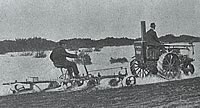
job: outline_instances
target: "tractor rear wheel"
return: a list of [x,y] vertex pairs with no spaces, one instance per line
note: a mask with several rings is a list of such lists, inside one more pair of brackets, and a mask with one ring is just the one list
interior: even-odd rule
[[176,77],[179,77],[181,72],[180,69],[180,62],[179,58],[176,54],[172,53],[166,53],[162,55],[161,55],[158,61],[157,60],[157,64],[158,74],[163,77],[167,79],[172,79]]

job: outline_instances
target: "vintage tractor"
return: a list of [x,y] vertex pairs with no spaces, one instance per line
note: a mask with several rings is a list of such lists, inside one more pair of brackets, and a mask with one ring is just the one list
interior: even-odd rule
[[[141,23],[142,33],[142,37],[141,41],[135,41],[134,44],[135,51],[135,55],[130,63],[130,69],[133,75],[143,78],[149,75],[156,75],[168,80],[176,78],[179,78],[181,73],[183,73],[186,75],[193,74],[195,69],[194,70],[194,65],[191,63],[195,60],[189,56],[191,55],[189,54],[194,55],[194,46],[192,43],[185,45],[173,45],[167,44],[169,45],[164,44],[157,46],[148,45],[143,39],[144,34],[146,33],[145,23],[143,20]],[[188,52],[186,54],[182,53],[184,52]]]

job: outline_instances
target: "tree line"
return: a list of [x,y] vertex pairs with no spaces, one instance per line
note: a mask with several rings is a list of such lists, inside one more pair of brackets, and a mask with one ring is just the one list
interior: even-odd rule
[[56,43],[50,40],[45,39],[38,37],[33,37],[35,38],[22,39],[8,40],[0,41],[0,54],[4,54],[8,52],[17,52],[30,51],[34,51],[49,50],[53,48],[54,46],[55,48]]
[[[40,37],[34,37],[32,38],[24,39],[6,40],[0,41],[0,54],[4,54],[8,52],[15,52],[32,51],[39,51],[52,50],[57,44],[57,42],[50,40],[45,39]],[[107,37],[108,38],[97,40],[93,40],[90,38],[79,38],[67,39],[59,40],[65,44],[66,48],[70,49],[87,48],[98,47],[100,48],[106,46],[118,46],[129,45],[133,45],[134,41],[142,40],[140,39],[142,38],[130,39],[125,37],[121,38]],[[200,38],[198,37],[191,36],[187,35],[174,36],[173,34],[168,34],[164,36],[161,36],[159,39],[164,42],[174,43],[175,42],[186,42],[190,41],[195,42],[200,42]]]
[[[8,52],[15,52],[32,51],[39,51],[52,50],[55,46],[56,48],[57,42],[50,40],[45,39],[40,37],[33,37],[35,38],[31,38],[25,39],[26,38],[12,40],[8,40],[0,41],[0,54],[4,54]],[[106,37],[108,38],[97,40],[93,40],[89,38],[77,38],[71,39],[65,40],[67,39],[61,40],[59,40],[65,44],[66,48],[72,49],[75,48],[88,48],[95,47],[112,46],[130,45],[132,45],[134,41],[134,39],[122,38]]]
[[60,40],[61,42],[65,44],[66,48],[72,49],[81,48],[89,48],[96,47],[111,46],[116,46],[131,45],[134,43],[134,39],[125,38],[121,38],[107,37],[108,38],[97,40],[93,40],[89,38],[77,38],[65,40]]
[[171,43],[186,42],[200,42],[200,37],[197,37],[188,35],[184,35],[176,36],[172,34],[168,34],[164,36],[161,36],[159,39],[163,42]]

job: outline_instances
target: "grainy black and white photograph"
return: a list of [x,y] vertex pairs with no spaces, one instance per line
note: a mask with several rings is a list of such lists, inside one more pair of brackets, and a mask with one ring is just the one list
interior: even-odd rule
[[200,107],[200,33],[200,0],[0,0],[0,98],[0,108],[196,108]]

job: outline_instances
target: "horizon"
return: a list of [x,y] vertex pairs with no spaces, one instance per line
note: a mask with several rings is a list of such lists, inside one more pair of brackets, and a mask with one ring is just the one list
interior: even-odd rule
[[[121,37],[107,36],[109,37],[98,38],[100,39],[95,39],[84,37],[76,37],[72,38],[64,39],[57,40],[57,41],[42,37],[23,37],[21,38],[21,37],[13,39],[8,39],[0,40],[1,41],[15,41],[16,39],[27,39],[31,38],[31,39],[35,38],[39,38],[49,40],[55,42],[60,42],[58,41],[63,40],[78,39],[84,39],[99,40],[108,38],[112,38],[119,39],[124,38],[133,39],[133,40],[141,38],[141,37],[132,38],[126,37]],[[175,37],[179,37],[185,35],[183,36],[188,36],[200,38],[200,37],[195,36],[191,35],[184,34],[178,35],[171,34],[168,34],[161,36],[158,38],[169,35],[174,35]]]
[[96,0],[75,0],[71,1],[67,0],[66,1],[54,0],[10,0],[8,1],[4,0],[0,0],[0,40],[13,40],[17,38],[23,38],[40,37],[51,40],[56,41],[66,39],[79,38],[83,38],[100,39],[108,37],[113,37],[120,38],[125,37],[133,39],[140,37],[140,21],[146,21],[146,30],[148,30],[150,22],[155,22],[157,26],[156,29],[158,37],[163,36],[167,34],[174,34],[175,36],[184,34],[199,37],[200,31],[197,29],[200,28],[200,1],[196,0],[176,0],[172,1],[166,0],[143,0],[145,1],[137,0],[117,0],[113,1],[103,0],[100,1]]
[[[109,38],[121,39],[122,38],[135,39],[137,38],[135,38],[121,37],[115,37],[110,36],[106,37],[98,39],[87,38],[83,37],[84,38],[78,37],[66,39],[61,39],[61,40],[65,40],[76,39],[85,39],[98,40]],[[42,37],[30,37],[20,38],[21,37],[14,39],[10,39],[0,40],[1,41],[7,41],[5,40],[15,41],[17,39],[27,39],[31,38],[31,39],[35,38],[39,38],[48,40],[56,42],[61,41],[59,40],[57,41],[56,41]]]

